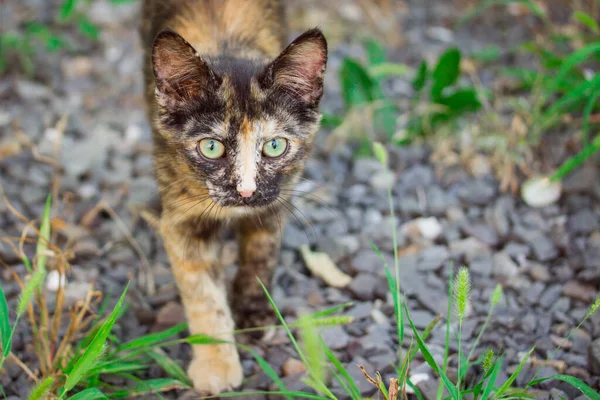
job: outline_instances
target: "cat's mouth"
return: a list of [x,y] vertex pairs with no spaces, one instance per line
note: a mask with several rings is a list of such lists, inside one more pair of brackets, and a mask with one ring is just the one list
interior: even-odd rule
[[218,205],[222,207],[233,208],[237,208],[249,210],[255,208],[259,208],[268,207],[276,203],[279,193],[265,193],[255,192],[249,197],[243,197],[236,191],[228,192],[224,192],[209,190],[209,194],[212,200]]

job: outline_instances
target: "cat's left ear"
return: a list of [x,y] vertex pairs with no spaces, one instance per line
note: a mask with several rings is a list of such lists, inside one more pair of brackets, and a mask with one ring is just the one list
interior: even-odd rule
[[327,61],[327,42],[322,32],[318,29],[311,29],[302,34],[287,47],[272,63],[268,65],[261,78],[262,84],[268,86],[287,91],[298,98],[309,106],[318,105],[323,93],[323,78]]

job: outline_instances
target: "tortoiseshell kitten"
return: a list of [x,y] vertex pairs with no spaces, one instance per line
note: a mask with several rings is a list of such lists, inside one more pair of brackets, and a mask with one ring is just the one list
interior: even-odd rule
[[[239,328],[272,323],[271,309],[256,278],[269,285],[278,261],[280,244],[282,199],[289,199],[290,190],[301,174],[320,120],[319,104],[323,91],[323,79],[327,58],[327,45],[323,34],[317,29],[308,30],[283,50],[286,34],[282,1],[278,0],[145,0],[143,6],[143,24],[141,32],[146,50],[145,68],[147,97],[153,128],[155,174],[160,188],[162,207],[160,230],[185,309],[191,333],[212,335],[233,343],[234,326],[218,256],[220,250],[219,229],[231,223],[239,234],[239,271],[234,281],[230,301]],[[244,377],[235,345],[193,345],[193,359],[187,371],[196,390],[215,394],[239,385]]]

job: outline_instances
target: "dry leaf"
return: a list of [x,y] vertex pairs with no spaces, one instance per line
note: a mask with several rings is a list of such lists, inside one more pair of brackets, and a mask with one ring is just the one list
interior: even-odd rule
[[312,252],[307,245],[300,246],[301,255],[307,267],[312,273],[314,275],[321,278],[324,282],[333,287],[340,288],[347,286],[352,281],[351,277],[340,270],[329,256],[328,254],[321,252]]

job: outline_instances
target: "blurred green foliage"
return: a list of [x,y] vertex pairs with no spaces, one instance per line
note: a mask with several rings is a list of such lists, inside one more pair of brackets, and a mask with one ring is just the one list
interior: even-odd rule
[[[71,50],[75,48],[75,44],[64,35],[64,30],[73,28],[86,39],[94,41],[98,40],[100,33],[99,27],[88,18],[87,13],[91,4],[95,0],[64,0],[57,9],[53,20],[49,23],[43,23],[36,21],[26,21],[20,30],[15,32],[6,32],[0,33],[0,73],[6,72],[13,59],[18,62],[25,75],[32,76],[35,71],[34,57],[37,46],[41,46],[51,53],[63,50]],[[135,0],[108,0],[115,5],[129,3]]]

